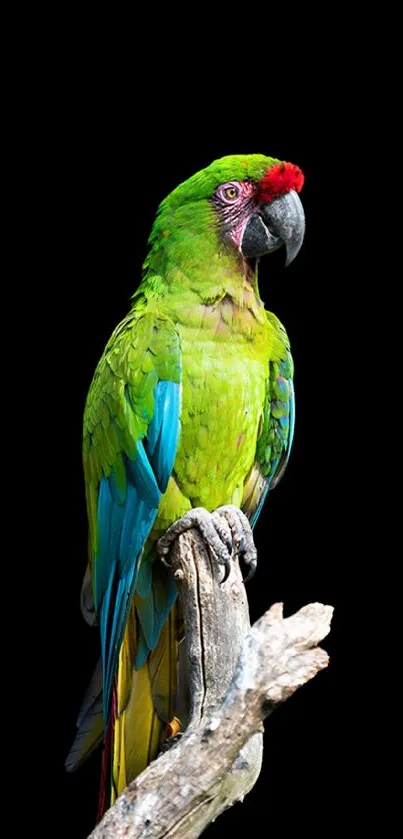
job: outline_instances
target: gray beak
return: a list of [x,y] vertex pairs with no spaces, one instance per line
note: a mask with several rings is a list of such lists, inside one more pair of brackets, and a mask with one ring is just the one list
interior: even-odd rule
[[279,248],[284,244],[286,251],[286,267],[290,264],[297,255],[303,243],[305,231],[305,216],[302,204],[296,191],[292,190],[267,204],[262,205],[257,212],[252,215],[245,228],[241,246],[242,253],[247,258],[263,256]]

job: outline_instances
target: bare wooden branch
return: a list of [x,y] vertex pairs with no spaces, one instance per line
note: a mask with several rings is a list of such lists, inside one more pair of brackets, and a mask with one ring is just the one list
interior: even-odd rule
[[328,655],[316,645],[329,633],[333,609],[318,603],[310,604],[291,617],[283,619],[282,604],[276,604],[250,629],[248,605],[239,565],[235,559],[228,581],[220,585],[224,570],[211,560],[198,531],[192,530],[179,537],[173,552],[173,569],[179,585],[185,624],[191,704],[190,720],[185,732],[170,749],[161,755],[128,787],[92,833],[90,839],[196,839],[212,820],[250,791],[257,779],[261,769],[263,720],[281,703],[328,664]]

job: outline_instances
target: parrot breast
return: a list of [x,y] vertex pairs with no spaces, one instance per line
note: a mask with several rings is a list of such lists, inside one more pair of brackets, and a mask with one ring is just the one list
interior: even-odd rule
[[227,299],[218,306],[199,306],[190,323],[179,325],[183,358],[181,433],[173,476],[181,492],[193,506],[202,506],[209,510],[226,503],[241,504],[244,482],[255,458],[257,436],[262,416],[268,373],[268,352],[266,331],[248,307],[240,309]]

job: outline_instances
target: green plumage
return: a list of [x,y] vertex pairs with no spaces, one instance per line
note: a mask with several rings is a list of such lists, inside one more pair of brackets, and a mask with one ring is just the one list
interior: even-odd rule
[[[128,580],[134,638],[125,634],[125,663],[121,657],[118,696],[118,719],[136,690],[132,668],[140,645],[148,652],[158,640],[165,605],[158,606],[166,585],[165,570],[155,558],[155,542],[167,527],[192,507],[201,506],[211,511],[223,504],[237,504],[253,521],[271,479],[275,482],[289,447],[292,364],[286,332],[275,316],[266,312],[258,290],[257,271],[238,250],[225,242],[210,198],[219,185],[228,181],[259,181],[277,160],[260,155],[228,157],[216,162],[181,185],[161,204],[151,233],[142,282],[132,299],[132,310],[112,335],[97,369],[87,399],[84,424],[84,464],[90,532],[90,558],[96,611],[110,597],[109,616],[113,615],[113,592],[122,576],[130,570],[130,550],[123,561],[118,549],[124,539],[123,513],[134,468],[138,489],[149,505],[151,522],[132,587]],[[179,436],[172,469],[162,487],[163,467],[150,457],[157,420],[156,396],[158,384],[166,382],[180,385]],[[123,746],[119,745],[119,756],[114,756],[114,779],[118,790],[139,768],[132,757],[122,776]],[[114,511],[106,522],[100,517],[100,481],[108,478],[108,508]],[[102,540],[117,557],[113,581],[108,560],[102,559]],[[132,721],[131,737],[149,737],[155,747],[155,734],[136,732]],[[154,706],[165,705],[160,681]],[[154,671],[150,668],[147,684],[153,694]],[[133,744],[126,742],[126,758]],[[172,713],[172,701],[165,713]]]

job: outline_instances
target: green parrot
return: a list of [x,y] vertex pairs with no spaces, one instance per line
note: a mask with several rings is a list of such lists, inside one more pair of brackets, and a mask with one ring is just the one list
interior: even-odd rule
[[95,372],[84,408],[83,457],[89,530],[89,561],[82,588],[82,610],[87,622],[100,625],[101,658],[85,696],[77,723],[77,734],[65,765],[70,772],[77,768],[100,742],[104,742],[99,815],[108,807],[130,782],[155,758],[165,737],[178,729],[178,649],[181,627],[176,584],[165,558],[173,538],[190,526],[199,527],[226,576],[231,558],[231,545],[215,511],[225,516],[250,574],[257,564],[252,532],[267,494],[280,480],[288,462],[294,431],[293,363],[286,331],[275,315],[265,309],[258,287],[258,260],[283,246],[288,265],[302,248],[306,222],[299,194],[305,178],[298,166],[260,154],[224,156],[179,185],[161,202],[150,234],[141,283],[132,298],[130,311],[111,336]]

